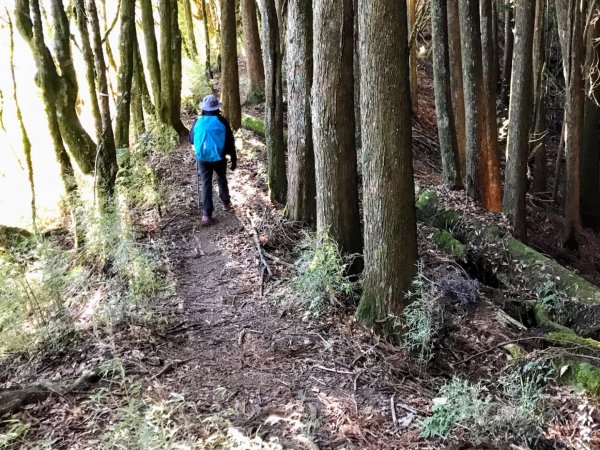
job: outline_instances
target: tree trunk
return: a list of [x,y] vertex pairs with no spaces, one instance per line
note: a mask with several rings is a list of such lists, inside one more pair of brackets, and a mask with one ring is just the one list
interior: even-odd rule
[[452,102],[452,108],[454,115],[454,123],[458,154],[460,180],[463,184],[466,172],[466,145],[465,112],[462,69],[461,40],[459,17],[458,0],[447,0],[448,24],[450,75]]
[[[146,81],[144,68],[140,50],[139,44],[134,45],[134,77],[136,72],[139,68],[140,93],[144,110],[149,117],[154,117],[156,113],[156,110],[149,92],[147,83]],[[136,35],[136,42],[138,39]]]
[[76,0],[74,6],[75,17],[81,39],[82,47],[81,49],[86,68],[86,79],[88,86],[91,104],[90,104],[94,121],[96,133],[96,138],[99,142],[102,130],[101,118],[96,90],[96,78],[93,53],[91,47],[87,22],[88,20],[85,10],[85,0]]
[[527,165],[529,153],[529,135],[532,117],[533,91],[533,72],[532,63],[533,35],[535,15],[535,0],[520,0],[515,7],[515,42],[514,55],[511,78],[509,118],[507,145],[507,157],[505,177],[505,190],[503,202],[503,209],[513,229],[513,235],[525,243],[527,238],[526,225]]
[[514,38],[513,27],[513,16],[512,1],[507,0],[505,6],[504,20],[505,24],[505,34],[504,53],[502,73],[502,81],[501,98],[504,103],[508,102],[510,92],[509,91],[511,83],[511,79],[513,55]]
[[134,49],[133,69],[132,90],[132,122],[131,120],[135,134],[136,142],[139,142],[139,138],[145,131],[144,111],[143,107],[144,101],[149,101],[144,99],[146,94],[143,92],[144,78],[143,67],[141,62],[141,58],[138,58],[139,54],[139,49],[137,46],[137,38],[134,33],[135,40]]
[[[360,253],[362,249],[358,195],[357,160],[355,141],[353,55],[353,0],[317,0],[313,6],[313,59],[312,120],[317,192],[317,227],[320,232],[330,233],[344,254]],[[396,46],[401,40],[395,40]]]
[[287,196],[287,185],[285,155],[285,146],[283,130],[283,111],[282,60],[278,20],[275,7],[274,0],[260,0],[259,4],[261,16],[263,53],[266,79],[265,84],[265,128],[268,156],[268,177],[269,193],[271,200],[284,204]]
[[229,121],[233,129],[236,130],[241,127],[241,113],[240,92],[237,51],[235,0],[221,0],[221,44],[222,66],[222,86],[221,95],[223,106],[223,112],[225,116]]
[[431,0],[431,7],[434,82],[436,111],[442,163],[443,175],[445,184],[452,189],[461,187],[460,165],[456,139],[450,87],[450,67],[448,47],[448,32],[446,0]]
[[599,138],[600,110],[598,103],[600,99],[600,76],[598,72],[600,63],[600,25],[597,20],[589,23],[586,57],[586,90],[588,94],[585,99],[583,141],[581,160],[581,208],[583,224],[596,230],[600,229],[600,142]]
[[584,20],[587,10],[587,2],[579,0],[565,0],[556,4],[556,9],[559,34],[563,50],[563,65],[565,72],[566,95],[565,104],[566,129],[565,136],[566,169],[565,200],[565,223],[563,237],[563,243],[567,248],[578,249],[578,236],[581,229],[581,219],[580,196],[581,190],[580,167],[581,151],[583,144],[584,90],[583,75],[581,69],[581,63],[584,57]]
[[51,11],[53,19],[53,41],[56,59],[60,73],[60,90],[55,93],[57,102],[56,106],[59,110],[59,124],[61,128],[61,134],[68,147],[71,154],[77,162],[84,173],[88,173],[93,170],[96,151],[96,145],[83,127],[77,114],[76,106],[78,98],[78,87],[76,74],[71,52],[69,23],[62,0],[51,0]]
[[407,0],[407,10],[408,29],[407,38],[410,45],[409,50],[410,54],[409,58],[410,78],[410,90],[412,113],[416,117],[418,113],[418,85],[417,62],[417,55],[416,28],[415,30],[417,11],[417,0]]
[[250,102],[258,101],[264,97],[264,86],[265,76],[261,53],[260,40],[257,17],[255,0],[241,0],[241,8],[244,37],[244,43],[246,55],[249,84],[248,98]]
[[534,115],[532,151],[534,159],[533,178],[533,192],[538,194],[547,193],[547,155],[545,141],[545,137],[547,128],[546,111],[546,100],[545,93],[547,85],[546,54],[546,0],[536,0],[535,26],[534,33],[533,61],[534,79],[534,105],[535,111]]
[[172,115],[171,122],[174,129],[178,132],[180,136],[185,137],[188,135],[188,130],[183,123],[181,119],[181,101],[182,79],[182,38],[179,26],[177,0],[171,0],[173,9],[171,19],[172,33],[171,50],[172,72]]
[[313,226],[316,222],[316,196],[314,151],[312,137],[311,110],[311,94],[313,70],[312,51],[312,9],[311,0],[290,0],[288,7],[287,46],[288,78],[287,82],[288,94],[288,181],[287,214],[291,220],[303,222]]
[[[416,272],[417,248],[414,184],[412,166],[412,135],[410,95],[410,80],[406,62],[409,58],[408,39],[405,3],[394,0],[359,0],[359,32],[361,67],[361,111],[364,163],[363,177],[364,209],[365,267],[362,297],[356,314],[359,321],[380,330],[393,332],[394,324],[389,321],[390,316],[400,316],[408,301],[406,296]],[[393,67],[397,69],[377,71],[372,68]],[[390,128],[389,123],[397,124]]]
[[497,79],[496,72],[497,68],[494,61],[492,19],[493,21],[492,6],[492,0],[482,0],[480,4],[481,18],[480,23],[482,50],[483,89],[485,94],[481,99],[484,105],[485,125],[483,131],[483,144],[481,148],[481,156],[484,160],[485,167],[482,181],[485,185],[486,200],[484,204],[488,210],[496,212],[502,211],[502,187],[498,151],[498,131],[496,109],[496,87]]
[[9,28],[9,66],[11,75],[13,94],[13,98],[15,106],[17,119],[21,134],[21,140],[26,163],[27,173],[31,197],[30,203],[32,224],[33,230],[37,232],[37,213],[35,189],[34,174],[31,151],[32,149],[31,142],[24,123],[22,112],[18,98],[17,91],[17,84],[14,65],[14,32],[12,20],[7,10],[6,20]]
[[183,9],[184,13],[186,33],[186,39],[189,50],[191,54],[190,56],[194,59],[198,59],[198,51],[195,38],[193,17],[192,16],[190,0],[182,0]]
[[500,193],[495,184],[497,165],[491,160],[492,155],[487,134],[488,130],[486,123],[486,107],[482,63],[478,1],[472,0],[459,0],[460,12],[460,19],[463,80],[466,126],[466,169],[465,182],[467,194],[472,198],[480,202],[484,208],[490,211],[499,211],[501,207]]
[[37,73],[35,79],[42,96],[46,115],[48,119],[49,130],[57,160],[59,164],[61,178],[66,196],[66,202],[71,218],[76,249],[82,243],[84,234],[79,218],[76,213],[79,202],[79,198],[74,170],[63,142],[59,120],[59,111],[56,96],[59,91],[61,81],[57,73],[52,57],[45,43],[40,8],[38,0],[15,0],[15,13],[17,29],[31,48],[36,64]]
[[161,74],[158,53],[158,47],[155,32],[154,19],[151,0],[140,0],[142,23],[142,28],[144,36],[144,41],[146,52],[146,59],[150,78],[150,82],[153,95],[155,110],[159,113],[161,104]]
[[164,124],[171,125],[173,116],[173,67],[171,46],[173,41],[172,24],[173,0],[159,0],[160,32],[160,89],[161,95],[158,109],[160,121]]
[[208,20],[206,4],[206,0],[201,0],[201,5],[203,17],[203,21],[205,37],[205,42],[206,64],[206,75],[209,80],[213,78],[211,63],[211,54],[210,37]]
[[116,148],[129,148],[129,129],[131,106],[131,96],[133,71],[135,28],[135,0],[121,0],[120,17],[121,26],[120,31],[119,54],[120,58],[118,72],[116,113],[114,137]]
[[115,142],[112,125],[110,109],[110,101],[108,93],[108,88],[107,69],[104,57],[97,10],[95,0],[88,0],[88,9],[87,11],[92,31],[92,41],[94,52],[95,64],[97,79],[97,90],[99,94],[100,102],[100,108],[102,123],[102,137],[99,142],[97,158],[97,169],[99,182],[97,188],[98,196],[100,200],[100,211],[106,213],[110,212],[110,206],[113,199],[116,176],[118,168],[117,163]]
[[497,0],[492,0],[492,41],[493,58],[495,73],[496,91],[499,91],[500,87],[501,79],[500,74],[499,51],[499,36],[498,23],[499,19],[498,12],[498,5]]

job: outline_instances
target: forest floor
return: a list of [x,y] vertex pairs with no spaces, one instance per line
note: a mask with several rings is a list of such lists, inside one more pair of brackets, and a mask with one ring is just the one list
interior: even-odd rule
[[[448,441],[421,437],[423,420],[432,413],[432,402],[441,386],[457,375],[467,379],[495,381],[505,370],[509,356],[502,343],[535,337],[535,331],[503,315],[501,307],[526,293],[484,283],[434,246],[425,227],[419,225],[419,253],[429,275],[448,282],[445,327],[432,360],[423,365],[406,350],[381,339],[354,322],[353,305],[334,305],[330,314],[308,321],[287,288],[295,274],[293,265],[303,230],[284,219],[281,208],[269,201],[265,182],[266,154],[263,140],[245,129],[238,132],[239,169],[229,175],[234,212],[224,212],[216,202],[215,225],[202,228],[197,206],[196,181],[193,153],[188,145],[182,145],[167,155],[155,157],[155,169],[167,192],[162,219],[143,225],[144,240],[163,250],[166,276],[171,286],[167,293],[140,306],[140,315],[113,329],[91,329],[68,338],[59,350],[16,358],[0,366],[0,379],[7,387],[46,380],[57,382],[75,378],[86,369],[102,368],[103,380],[86,391],[52,396],[19,412],[1,425],[5,432],[19,433],[19,426],[27,428],[24,438],[0,444],[1,448],[94,449],[234,448],[355,449],[475,448],[465,427]],[[547,392],[557,413],[533,448],[600,448],[598,429],[581,419],[583,414],[598,420],[598,403],[565,386],[551,386]],[[439,185],[438,162],[432,143],[436,140],[431,105],[424,107],[415,128],[415,171],[420,187]],[[266,277],[258,259],[253,229],[263,249],[280,260],[270,262],[274,277]],[[502,436],[492,436],[496,443],[477,448],[527,448],[502,442]],[[433,98],[429,85],[423,85],[422,98]],[[447,193],[449,199],[467,204],[460,194]],[[524,346],[529,351],[541,350],[533,339]]]

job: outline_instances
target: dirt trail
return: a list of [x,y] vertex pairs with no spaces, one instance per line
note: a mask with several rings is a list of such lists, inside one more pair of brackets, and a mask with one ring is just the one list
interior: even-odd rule
[[[216,206],[214,227],[201,227],[195,200],[196,189],[193,157],[188,146],[181,146],[168,157],[170,193],[170,210],[177,216],[164,218],[168,224],[162,233],[173,238],[171,256],[177,263],[177,292],[173,315],[180,318],[168,332],[168,346],[160,351],[166,359],[186,361],[160,381],[171,385],[188,400],[196,404],[199,414],[208,415],[226,411],[232,423],[248,436],[258,435],[266,441],[275,438],[286,448],[382,448],[382,438],[386,439],[388,448],[400,448],[419,438],[415,429],[418,405],[410,406],[411,401],[420,401],[422,395],[406,384],[406,398],[396,397],[396,419],[405,425],[394,429],[390,407],[390,389],[385,387],[385,372],[368,371],[378,358],[372,338],[360,330],[352,331],[353,323],[342,324],[339,328],[325,325],[313,329],[299,319],[286,317],[276,308],[260,296],[261,272],[255,261],[256,250],[249,231],[246,211],[260,211],[270,207],[258,172],[264,152],[262,144],[242,130],[242,146],[238,171],[228,174],[235,211],[227,212]],[[354,334],[352,342],[343,333]]]

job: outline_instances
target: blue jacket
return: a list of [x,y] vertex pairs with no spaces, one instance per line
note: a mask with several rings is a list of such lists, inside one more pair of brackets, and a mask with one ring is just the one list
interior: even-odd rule
[[[228,121],[217,111],[213,112],[202,112],[202,116],[215,116],[225,128],[225,138],[224,147],[222,153],[223,161],[226,155],[230,155],[232,168],[235,168],[237,164],[237,155],[235,145],[235,141],[231,127]],[[195,128],[198,121],[199,117],[193,123],[190,129],[188,138],[190,143],[196,146],[195,139],[200,134],[195,132]]]

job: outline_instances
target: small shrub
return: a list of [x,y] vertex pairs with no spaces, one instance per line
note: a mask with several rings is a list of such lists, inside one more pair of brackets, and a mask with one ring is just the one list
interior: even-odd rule
[[[476,443],[504,443],[514,441],[529,443],[536,440],[541,434],[545,423],[547,423],[552,413],[548,406],[541,387],[530,377],[516,370],[500,378],[492,386],[485,386],[481,383],[473,384],[459,378],[454,378],[440,390],[432,405],[432,415],[424,420],[422,434],[425,438],[438,437],[447,438],[459,424],[466,430],[469,438]],[[498,391],[498,395],[491,395],[492,390]]]
[[177,133],[171,125],[162,123],[152,119],[149,123],[149,131],[140,135],[138,145],[143,152],[147,154],[153,151],[164,154],[167,154],[173,150],[179,143],[179,137]]
[[350,280],[347,275],[349,267],[355,258],[342,256],[336,242],[328,235],[324,233],[316,234],[307,233],[297,249],[299,256],[296,264],[298,272],[294,280],[294,290],[297,296],[306,307],[305,318],[318,317],[328,304],[334,303],[338,298],[351,296],[356,292],[357,282]]
[[148,160],[148,150],[145,145],[139,145],[132,149],[127,148],[118,150],[118,155],[119,171],[117,177],[117,188],[119,192],[131,206],[144,206],[157,207],[161,205],[163,197],[163,193],[155,173]]
[[419,264],[417,275],[412,283],[412,291],[407,293],[407,298],[415,299],[405,308],[403,315],[403,326],[404,330],[403,341],[403,346],[412,352],[416,353],[422,362],[426,362],[431,358],[433,347],[439,332],[442,327],[444,318],[444,310],[441,301],[441,293],[437,286],[430,280],[425,277],[422,264]]
[[567,306],[569,298],[568,296],[557,282],[552,279],[547,279],[535,288],[536,301],[553,320],[559,323],[564,323],[567,318]]

